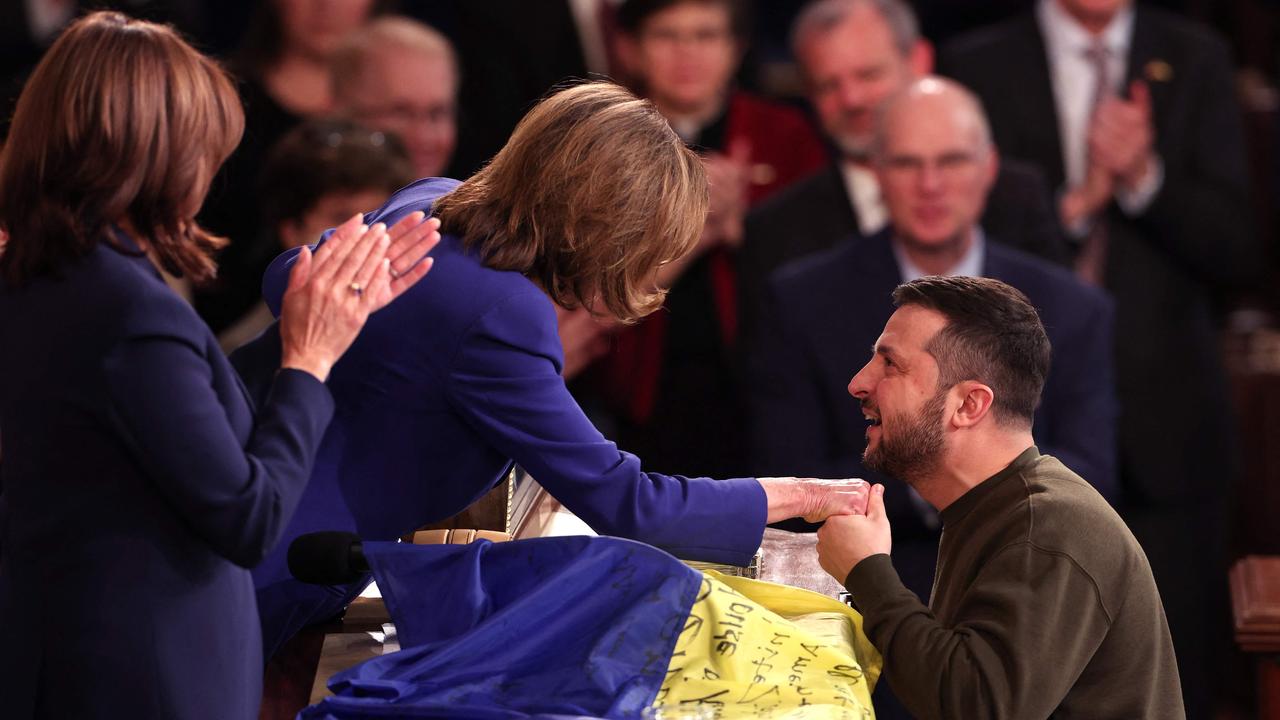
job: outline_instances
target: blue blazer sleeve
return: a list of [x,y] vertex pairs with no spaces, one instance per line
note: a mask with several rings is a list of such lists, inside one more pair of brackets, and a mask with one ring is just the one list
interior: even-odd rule
[[109,353],[103,365],[113,421],[144,472],[177,513],[216,553],[245,568],[255,565],[278,540],[299,499],[312,470],[316,450],[333,413],[333,402],[325,385],[304,371],[281,370],[258,413],[246,445],[236,434],[212,385],[213,371],[200,340],[191,333],[191,322],[147,309],[125,323],[130,328]]
[[531,293],[511,296],[485,312],[462,338],[451,364],[448,397],[454,409],[497,449],[524,467],[555,497],[598,532],[640,540],[686,558],[745,565],[761,542],[766,516],[766,501],[763,489],[755,479],[710,480],[642,472],[639,459],[620,450],[597,431],[569,393],[559,372],[561,353],[553,310],[544,295]]

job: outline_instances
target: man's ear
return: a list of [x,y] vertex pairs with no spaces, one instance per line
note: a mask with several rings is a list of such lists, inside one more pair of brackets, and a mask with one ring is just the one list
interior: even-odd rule
[[990,387],[977,381],[965,381],[956,385],[953,391],[960,400],[960,404],[952,414],[952,422],[957,427],[973,427],[979,424],[993,412],[994,395]]

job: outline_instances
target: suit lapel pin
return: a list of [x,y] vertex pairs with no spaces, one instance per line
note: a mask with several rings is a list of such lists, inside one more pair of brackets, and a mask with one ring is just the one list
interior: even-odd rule
[[1148,62],[1144,67],[1144,77],[1151,82],[1159,82],[1161,83],[1171,81],[1174,75],[1172,66],[1164,60],[1156,59]]

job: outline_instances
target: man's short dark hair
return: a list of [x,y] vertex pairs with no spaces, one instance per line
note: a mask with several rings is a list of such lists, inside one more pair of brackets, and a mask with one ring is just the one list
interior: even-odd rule
[[998,422],[1008,425],[1030,425],[1049,371],[1051,346],[1038,313],[1022,292],[1000,281],[987,278],[929,276],[900,286],[892,293],[896,307],[912,305],[931,309],[943,315],[948,322],[929,342],[926,349],[939,364],[939,388],[946,388],[967,380],[976,380],[990,387],[994,393],[993,411]]
[[617,18],[619,27],[629,35],[636,36],[640,34],[646,21],[654,15],[671,7],[683,4],[693,4],[716,5],[724,7],[729,16],[731,32],[740,42],[746,42],[749,38],[751,27],[751,15],[744,0],[625,0],[618,8]]

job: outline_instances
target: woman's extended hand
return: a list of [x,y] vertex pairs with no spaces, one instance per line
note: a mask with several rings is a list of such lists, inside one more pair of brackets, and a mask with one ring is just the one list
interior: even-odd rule
[[767,522],[771,523],[794,517],[801,517],[809,522],[820,522],[833,515],[850,514],[866,514],[870,485],[860,479],[825,480],[821,479],[784,477],[780,478],[759,478],[767,499]]
[[[360,214],[338,227],[313,255],[307,247],[302,248],[294,264],[284,296],[280,324],[282,347],[282,366],[306,371],[324,381],[333,365],[352,343],[370,314],[386,305],[424,276],[431,266],[430,258],[423,257],[439,239],[437,222],[424,222],[421,213],[415,213],[396,225],[390,236],[383,225],[363,226]],[[399,268],[393,278],[393,267]]]

